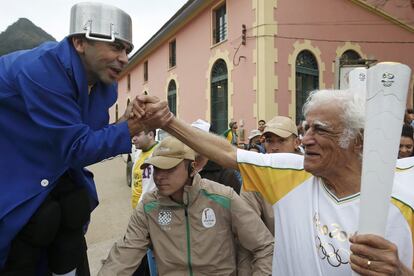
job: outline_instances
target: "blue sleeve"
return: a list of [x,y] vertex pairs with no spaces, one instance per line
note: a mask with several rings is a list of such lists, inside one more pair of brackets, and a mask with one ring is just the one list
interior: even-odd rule
[[[77,90],[75,82],[67,75],[64,69],[57,64],[49,63],[45,63],[36,68],[27,66],[16,75],[16,85],[21,93],[29,116],[40,128],[41,133],[32,134],[28,133],[28,135],[40,135],[46,139],[57,155],[59,162],[63,162],[68,166],[74,168],[87,166],[100,161],[106,158],[131,151],[131,143],[130,134],[128,129],[127,122],[111,125],[107,125],[101,129],[95,130],[91,129],[82,119],[81,96],[77,95]],[[103,112],[95,114],[99,117],[103,113],[107,114],[108,110],[108,106],[102,106]],[[88,104],[86,103],[83,108],[87,108]],[[52,77],[49,72],[54,72]]]

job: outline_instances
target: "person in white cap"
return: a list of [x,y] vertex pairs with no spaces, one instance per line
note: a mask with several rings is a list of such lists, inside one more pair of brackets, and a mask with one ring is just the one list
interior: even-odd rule
[[[98,3],[79,3],[72,7],[69,35],[60,42],[47,42],[34,49],[16,52],[0,57],[0,150],[5,158],[0,158],[0,275],[46,275],[50,272],[58,274],[77,275],[89,275],[84,230],[90,217],[90,212],[99,204],[92,174],[85,167],[109,157],[130,152],[132,136],[144,129],[140,114],[131,115],[132,106],[138,104],[135,99],[118,122],[110,125],[108,110],[117,100],[117,90],[116,81],[128,61],[127,55],[132,49],[132,25],[130,16],[118,8]],[[152,115],[164,117],[166,123],[171,116],[168,110],[166,100],[153,105]],[[38,267],[39,262],[47,265]]]
[[98,275],[102,276],[123,275],[130,275],[140,263],[148,248],[152,246],[160,275],[167,276],[198,275],[236,275],[236,261],[235,238],[239,240],[245,248],[252,252],[255,260],[252,275],[270,275],[273,246],[272,236],[258,217],[232,189],[217,183],[201,178],[195,169],[195,152],[176,138],[170,136],[164,139],[155,149],[151,158],[147,159],[144,164],[154,166],[154,178],[157,189],[146,194],[133,213],[126,232],[122,239],[115,243]]
[[[273,259],[273,275],[325,275],[348,276],[355,272],[361,275],[414,275],[413,267],[414,247],[414,199],[395,190],[390,198],[386,229],[384,237],[373,234],[357,234],[360,202],[363,136],[365,117],[364,101],[355,90],[318,90],[310,93],[303,110],[305,118],[303,143],[305,150],[304,156],[288,153],[260,154],[235,148],[222,138],[195,130],[179,120],[175,118],[163,127],[167,131],[181,140],[198,152],[226,167],[239,168],[243,177],[243,189],[250,191],[259,191],[272,206],[275,216],[275,249]],[[394,183],[412,181],[414,174],[414,158],[398,159],[407,162],[404,168],[396,171]]]
[[260,140],[261,140],[262,133],[260,130],[254,129],[256,130],[251,130],[248,137],[248,144],[246,149],[257,152],[262,153],[266,152],[265,151],[264,147],[262,145]]

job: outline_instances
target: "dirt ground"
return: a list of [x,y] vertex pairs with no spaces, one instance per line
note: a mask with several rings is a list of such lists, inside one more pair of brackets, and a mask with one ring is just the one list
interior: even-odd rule
[[91,221],[86,237],[88,245],[88,255],[91,275],[96,275],[102,264],[102,260],[106,258],[110,249],[116,240],[122,237],[126,229],[132,210],[130,203],[131,190],[126,184],[126,177],[125,172],[126,164],[122,157],[115,157],[115,158],[101,162],[87,168],[94,173],[100,203],[92,214]]

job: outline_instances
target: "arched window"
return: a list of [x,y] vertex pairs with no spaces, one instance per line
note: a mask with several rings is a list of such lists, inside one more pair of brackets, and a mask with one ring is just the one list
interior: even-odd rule
[[167,96],[168,104],[169,108],[171,112],[175,115],[177,115],[177,93],[176,84],[174,80],[171,80],[168,85],[168,98]]
[[316,59],[312,53],[307,50],[303,50],[305,51],[300,52],[296,60],[296,125],[303,119],[302,108],[308,96],[310,91],[314,90],[319,88],[319,74],[318,65]]
[[228,81],[227,66],[224,60],[220,59],[215,62],[213,66],[211,74],[211,131],[219,134],[224,132],[228,128],[227,123],[228,125]]
[[358,62],[361,58],[361,56],[356,51],[352,50],[346,50],[341,56],[341,64],[353,64]]

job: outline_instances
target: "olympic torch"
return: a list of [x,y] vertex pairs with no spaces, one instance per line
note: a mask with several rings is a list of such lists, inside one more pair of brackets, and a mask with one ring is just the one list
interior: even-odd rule
[[364,93],[365,96],[366,92],[366,86],[367,72],[367,68],[363,67],[358,67],[360,68],[356,68],[349,72],[349,90],[355,91],[359,91]]
[[405,109],[408,89],[411,71],[408,66],[398,63],[385,62],[387,63],[380,63],[367,70],[366,88],[366,118],[364,134],[363,155],[361,183],[361,190],[359,224],[358,234],[373,234],[384,236],[391,197],[394,176]]

